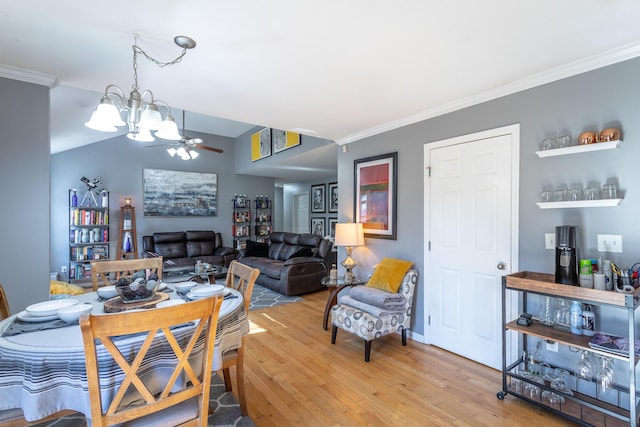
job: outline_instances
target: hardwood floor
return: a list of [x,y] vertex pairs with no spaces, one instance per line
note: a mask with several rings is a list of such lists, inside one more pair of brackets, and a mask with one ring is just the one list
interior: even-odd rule
[[501,373],[441,349],[409,340],[407,347],[402,347],[400,336],[389,336],[373,341],[370,363],[364,362],[364,345],[363,340],[339,329],[335,346],[330,343],[331,330],[322,330],[322,316],[328,292],[303,295],[304,301],[250,312],[252,331],[246,340],[245,363],[245,376],[249,415],[258,427],[279,426],[451,426],[567,426],[569,421],[510,396],[501,401],[495,397],[501,386]]

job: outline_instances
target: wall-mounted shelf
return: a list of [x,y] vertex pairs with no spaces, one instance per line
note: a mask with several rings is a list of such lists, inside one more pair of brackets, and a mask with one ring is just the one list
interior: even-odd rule
[[600,142],[591,144],[571,146],[570,147],[547,150],[535,151],[539,158],[582,153],[589,152],[613,149],[617,149],[620,145],[622,141],[617,139],[616,141]]
[[598,200],[583,200],[577,201],[555,202],[538,202],[537,204],[540,209],[551,209],[574,208],[597,207],[611,207],[619,205],[622,199],[600,199]]

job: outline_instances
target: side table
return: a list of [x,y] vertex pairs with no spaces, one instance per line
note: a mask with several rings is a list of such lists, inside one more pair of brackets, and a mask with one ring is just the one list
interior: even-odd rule
[[328,330],[328,320],[330,312],[333,306],[337,304],[337,298],[340,291],[345,288],[364,284],[367,282],[362,280],[357,279],[349,282],[345,282],[343,278],[339,278],[336,280],[332,280],[328,275],[321,280],[321,284],[329,288],[333,288],[330,292],[330,294],[327,302],[325,308],[323,320],[323,326],[324,330]]

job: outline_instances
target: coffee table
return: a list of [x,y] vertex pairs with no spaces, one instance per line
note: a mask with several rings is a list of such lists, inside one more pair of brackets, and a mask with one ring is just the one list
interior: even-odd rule
[[168,267],[163,270],[163,282],[172,283],[188,281],[197,277],[204,281],[205,280],[213,284],[218,280],[226,278],[228,270],[226,267],[220,266],[213,266],[212,268],[200,273],[195,273],[195,265],[189,265],[185,266],[174,266]]
[[330,294],[327,302],[325,308],[323,320],[323,326],[324,330],[328,330],[328,320],[330,311],[333,306],[337,304],[337,299],[339,292],[343,290],[344,288],[349,287],[366,284],[366,281],[357,279],[347,282],[342,276],[336,280],[332,280],[330,276],[326,276],[321,280],[321,284],[329,288],[335,288],[330,291]]

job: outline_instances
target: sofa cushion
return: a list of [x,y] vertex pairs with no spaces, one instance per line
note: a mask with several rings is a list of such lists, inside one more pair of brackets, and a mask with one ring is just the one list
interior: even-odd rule
[[186,244],[188,257],[210,256],[214,254],[215,248],[215,242],[216,240],[214,231],[186,231],[185,233],[187,241]]
[[246,242],[246,247],[244,253],[245,256],[266,257],[268,256],[269,246],[267,243],[253,241],[248,239]]
[[166,258],[180,258],[187,257],[186,237],[184,232],[164,232],[162,233],[155,233],[153,236],[155,252]]
[[295,258],[300,257],[310,257],[314,256],[314,251],[310,248],[306,247],[302,247],[300,248],[299,248],[288,257],[287,259]]

